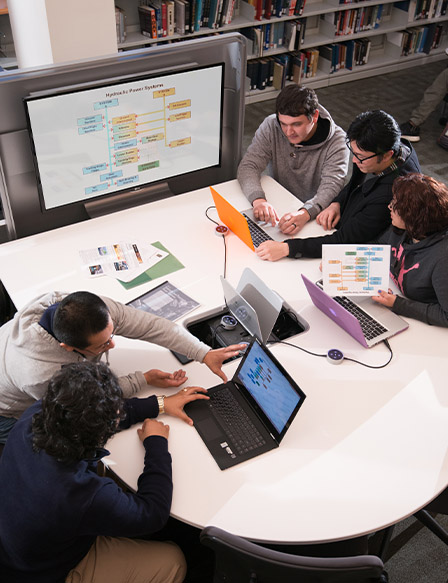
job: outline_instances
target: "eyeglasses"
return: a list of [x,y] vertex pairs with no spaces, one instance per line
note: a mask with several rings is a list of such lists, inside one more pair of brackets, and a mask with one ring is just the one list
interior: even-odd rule
[[99,348],[98,346],[98,350],[102,352],[103,351],[107,349],[110,346],[115,335],[115,332],[113,332],[107,341],[103,343]]
[[353,156],[361,163],[378,156],[379,154],[376,153],[370,156],[364,158],[360,158],[353,150],[351,147],[349,142],[347,140],[346,145],[347,147]]
[[86,352],[90,353],[92,355],[98,355],[107,350],[111,344],[113,339],[115,335],[115,332],[113,332],[107,341],[100,345],[94,348],[93,350],[86,348],[81,352]]

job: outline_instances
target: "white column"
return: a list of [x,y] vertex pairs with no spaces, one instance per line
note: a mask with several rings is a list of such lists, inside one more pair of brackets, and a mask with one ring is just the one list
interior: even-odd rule
[[47,64],[65,62],[117,53],[116,25],[115,20],[114,0],[8,0],[8,6],[17,59],[20,68],[37,66]]
[[45,0],[8,0],[8,8],[16,55],[19,68],[31,67],[40,65],[53,63],[53,59],[46,12]]

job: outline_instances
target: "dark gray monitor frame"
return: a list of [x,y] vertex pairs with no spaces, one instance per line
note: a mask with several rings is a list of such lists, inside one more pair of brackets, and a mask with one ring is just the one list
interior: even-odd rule
[[[82,60],[78,62],[5,72],[0,77],[0,193],[9,239],[23,237],[85,220],[89,218],[186,192],[235,178],[238,165],[241,158],[242,137],[244,128],[244,105],[246,46],[244,37],[236,33],[119,53],[106,58]],[[57,91],[65,87],[82,84],[88,86],[101,82],[136,75],[153,75],[161,72],[178,71],[193,65],[205,66],[224,62],[224,78],[221,165],[179,177],[173,177],[162,183],[144,187],[140,190],[121,193],[86,204],[81,203],[42,212],[39,197],[37,176],[35,170],[23,99],[33,93]]]

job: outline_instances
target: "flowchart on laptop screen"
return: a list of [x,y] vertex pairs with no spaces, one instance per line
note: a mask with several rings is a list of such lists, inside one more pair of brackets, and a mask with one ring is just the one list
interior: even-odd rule
[[326,293],[332,296],[345,295],[376,295],[380,289],[387,290],[389,286],[390,245],[324,245],[322,257],[323,286]]

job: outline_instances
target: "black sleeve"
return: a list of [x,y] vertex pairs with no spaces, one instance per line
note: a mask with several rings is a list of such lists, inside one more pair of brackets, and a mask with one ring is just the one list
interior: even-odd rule
[[136,398],[126,399],[124,402],[125,417],[121,421],[119,425],[120,429],[126,429],[134,424],[142,421],[147,418],[157,418],[159,411],[159,409],[156,396],[152,396],[145,398]]
[[290,239],[285,241],[289,247],[289,252],[288,257],[296,258],[305,257],[312,257],[317,258],[322,256],[322,244],[335,244],[366,243],[372,241],[390,225],[390,213],[387,206],[391,196],[387,193],[371,201],[357,213],[351,217],[345,222],[341,218],[341,226],[333,233],[325,236],[302,239]]

